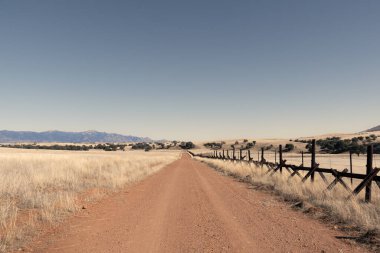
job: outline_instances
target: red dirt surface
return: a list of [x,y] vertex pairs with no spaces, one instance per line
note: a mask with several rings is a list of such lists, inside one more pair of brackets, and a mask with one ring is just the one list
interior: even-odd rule
[[90,207],[77,216],[72,218],[54,233],[44,238],[33,246],[33,252],[166,252],[367,252],[363,248],[338,240],[335,236],[343,236],[341,232],[329,228],[319,222],[293,210],[287,205],[278,201],[268,194],[248,189],[247,185],[221,175],[206,165],[192,159],[186,154],[180,159],[155,174],[117,194]]

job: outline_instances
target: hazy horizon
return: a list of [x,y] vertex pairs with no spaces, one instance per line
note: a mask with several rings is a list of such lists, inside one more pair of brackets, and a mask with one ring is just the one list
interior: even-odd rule
[[361,2],[351,0],[319,1],[167,1],[54,1],[42,0],[38,1],[0,1],[0,93],[1,129],[21,131],[46,131],[53,128],[62,131],[85,131],[92,129],[99,131],[146,137],[154,139],[209,140],[244,138],[290,138],[331,133],[347,133],[358,132],[379,125],[378,102],[380,91],[380,2],[376,0]]
[[242,136],[238,136],[226,138],[215,138],[195,139],[197,138],[189,139],[182,139],[160,138],[152,138],[149,136],[137,136],[132,134],[126,133],[122,133],[110,131],[99,131],[95,129],[86,130],[70,131],[66,131],[58,129],[42,130],[35,130],[37,131],[29,130],[18,130],[0,129],[0,131],[4,131],[27,132],[34,132],[38,133],[47,132],[55,132],[53,131],[62,132],[82,133],[85,132],[104,132],[108,134],[118,134],[128,136],[132,136],[144,138],[150,138],[155,141],[160,140],[194,141],[202,142],[203,141],[220,141],[244,139],[253,139],[257,140],[264,139],[291,139],[302,138],[313,137],[321,135],[348,134],[359,134],[369,129],[364,129],[360,131],[348,132],[328,132],[315,134],[291,136],[276,136],[278,137],[270,136],[260,136],[262,137],[244,135]]

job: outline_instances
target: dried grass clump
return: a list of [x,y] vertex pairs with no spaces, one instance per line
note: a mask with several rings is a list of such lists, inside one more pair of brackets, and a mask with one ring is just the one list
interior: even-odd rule
[[[301,183],[299,178],[295,177],[289,179],[289,173],[285,171],[281,174],[278,172],[272,176],[268,173],[266,168],[260,168],[252,164],[219,160],[206,159],[197,157],[197,159],[206,163],[212,167],[225,173],[240,178],[253,184],[255,187],[276,192],[283,197],[284,200],[291,201],[297,204],[307,212],[312,212],[317,208],[323,210],[323,214],[319,213],[320,217],[335,223],[343,224],[356,230],[367,231],[380,231],[380,211],[379,190],[376,185],[373,185],[372,200],[371,204],[362,202],[363,194],[355,198],[348,199],[349,193],[342,187],[338,185],[331,191],[325,191],[326,187],[326,183],[321,180],[318,174],[316,174],[316,180],[313,184],[309,182]],[[327,177],[329,182],[333,181],[333,177]],[[354,187],[360,182],[356,181],[352,187]],[[345,179],[347,183],[349,179]]]
[[177,159],[179,154],[175,152],[119,152],[115,153],[57,152],[17,152],[0,150],[0,251],[4,251],[14,249],[25,243],[37,226],[43,223],[48,224],[53,224],[80,208],[78,198],[86,196],[85,200],[89,201],[97,199],[106,193],[116,191],[129,184],[137,181],[157,171],[166,165]]

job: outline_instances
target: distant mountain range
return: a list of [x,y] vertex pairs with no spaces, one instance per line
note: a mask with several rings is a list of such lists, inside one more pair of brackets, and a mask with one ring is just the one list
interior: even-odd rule
[[380,125],[377,126],[367,130],[365,131],[368,132],[380,131]]
[[153,141],[149,138],[145,137],[140,137],[110,133],[94,131],[75,132],[53,131],[38,132],[26,131],[12,131],[2,130],[0,133],[0,143],[30,142],[47,142],[70,143],[88,143],[97,142],[104,143],[108,142],[112,143],[131,142],[146,142]]

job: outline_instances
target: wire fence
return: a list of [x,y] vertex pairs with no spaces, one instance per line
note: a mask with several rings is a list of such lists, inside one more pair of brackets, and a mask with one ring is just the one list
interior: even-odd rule
[[[372,182],[380,188],[380,176],[376,176],[380,171],[380,155],[373,155],[373,145],[368,146],[366,156],[362,155],[357,157],[353,153],[336,155],[328,154],[316,154],[316,143],[313,139],[310,153],[289,153],[283,152],[282,145],[279,145],[278,151],[267,151],[262,148],[261,151],[255,152],[243,149],[221,150],[216,150],[206,153],[195,154],[191,152],[188,152],[194,156],[215,159],[219,159],[252,163],[262,168],[265,166],[268,170],[269,175],[273,175],[277,172],[283,173],[285,170],[289,172],[291,177],[297,176],[301,178],[303,183],[310,178],[311,182],[314,182],[315,175],[319,175],[328,186],[326,190],[330,190],[338,184],[341,185],[354,196],[365,190],[365,202],[371,202]],[[325,174],[332,175],[333,181],[329,184]],[[351,184],[351,188],[343,179],[350,178]],[[357,180],[354,185],[353,180]]]

